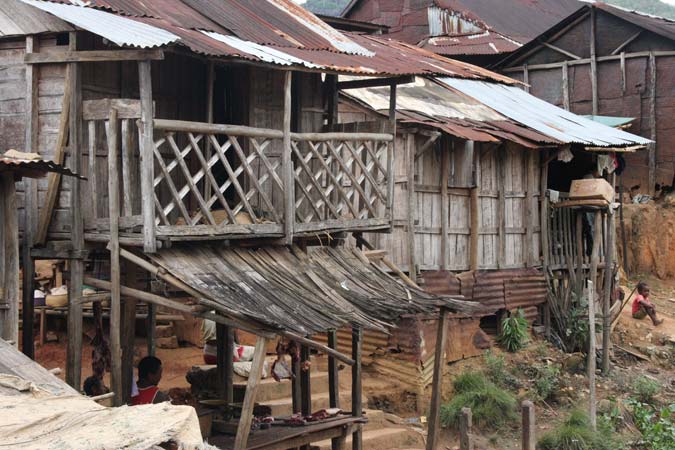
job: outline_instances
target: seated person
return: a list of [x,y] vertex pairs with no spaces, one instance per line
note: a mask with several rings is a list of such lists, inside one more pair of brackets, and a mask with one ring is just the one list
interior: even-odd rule
[[109,389],[104,385],[103,381],[100,377],[96,375],[92,375],[85,380],[83,385],[83,389],[86,395],[90,397],[94,397],[98,396],[103,395],[109,392]]
[[130,403],[135,406],[137,405],[159,403],[171,400],[170,398],[159,390],[158,385],[162,376],[162,364],[160,359],[152,356],[146,356],[138,363],[138,380],[137,382],[138,394],[133,396]]
[[650,302],[649,298],[650,292],[648,285],[643,282],[638,282],[637,289],[638,293],[632,303],[632,317],[640,320],[648,316],[649,316],[655,326],[660,325],[663,321],[663,319],[659,320],[656,314],[656,308],[654,304]]

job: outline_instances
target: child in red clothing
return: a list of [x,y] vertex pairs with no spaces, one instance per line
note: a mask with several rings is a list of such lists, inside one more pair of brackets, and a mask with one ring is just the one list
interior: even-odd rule
[[637,286],[638,293],[632,303],[632,316],[635,318],[640,320],[647,316],[649,316],[656,327],[664,321],[658,319],[656,315],[656,308],[654,304],[649,301],[649,297],[650,291],[648,285],[641,281]]

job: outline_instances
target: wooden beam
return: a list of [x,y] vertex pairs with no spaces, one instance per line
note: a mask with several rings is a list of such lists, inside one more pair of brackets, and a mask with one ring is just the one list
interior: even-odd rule
[[[608,209],[607,220],[608,224],[606,234],[605,255],[604,289],[603,296],[603,327],[602,340],[603,344],[602,363],[602,371],[605,376],[609,375],[610,369],[611,331],[610,303],[614,279],[614,270],[616,243],[615,235],[616,231],[615,217],[616,213],[611,207]],[[615,192],[616,186],[616,174],[612,174],[612,185]]]
[[[215,79],[215,63],[212,61],[208,61],[206,65],[206,88],[205,97],[206,107],[205,114],[207,123],[213,123],[214,119],[214,101]],[[206,139],[204,146],[204,160],[208,162],[211,158],[212,152],[212,143],[210,139]],[[208,199],[211,198],[212,192],[212,185],[209,183],[204,183],[204,198]]]
[[[591,62],[591,58],[585,58],[583,59],[552,63],[534,64],[528,66],[528,70],[544,70],[560,68],[565,62],[570,66],[585,65]],[[653,53],[656,58],[675,56],[675,51],[642,51],[638,52],[624,53],[624,59],[648,57],[650,53]],[[621,59],[621,55],[608,55],[606,56],[600,56],[596,58],[597,62],[617,61]],[[524,66],[518,66],[516,67],[511,67],[500,70],[504,73],[517,73],[522,72]]]
[[111,109],[116,109],[118,113],[118,119],[142,119],[142,106],[141,101],[137,99],[119,98],[104,98],[106,99],[88,100],[83,102],[83,118],[87,121],[109,120]]
[[151,62],[148,60],[138,61],[139,77],[139,87],[141,103],[141,135],[140,139],[141,169],[141,188],[142,198],[146,200],[142,202],[142,213],[144,220],[143,232],[144,238],[144,251],[150,253],[156,252],[157,248],[155,236],[156,232],[155,225],[155,208],[153,202],[149,200],[154,197],[154,123],[153,116]]
[[390,220],[390,229],[393,229],[394,213],[393,214],[394,196],[394,183],[395,179],[394,166],[394,159],[396,154],[397,126],[396,118],[397,96],[397,85],[393,83],[390,86],[390,93],[388,117],[390,131],[392,135],[392,142],[387,151],[387,198],[386,211]]
[[[22,290],[22,352],[30,358],[34,358],[34,301],[33,297],[34,289],[34,262],[30,255],[30,250],[34,243],[38,214],[38,191],[37,180],[28,177],[24,182],[24,231],[22,245],[22,263],[23,267]],[[25,118],[25,151],[38,153],[39,117],[38,97],[39,71],[37,67],[27,66],[25,70],[26,93]],[[38,38],[32,35],[26,37],[25,55],[38,51]]]
[[339,82],[337,84],[337,90],[355,89],[373,87],[380,87],[411,83],[415,81],[415,76],[403,76],[401,77],[372,78]]
[[3,227],[2,232],[4,236],[1,251],[4,257],[3,273],[0,277],[4,277],[2,299],[6,305],[4,326],[0,337],[7,341],[12,341],[14,345],[18,345],[19,339],[19,261],[20,256],[19,249],[19,233],[17,200],[15,182],[12,173],[2,173],[0,177],[0,190],[3,198],[1,202],[3,207],[4,220],[0,227]]
[[547,42],[544,42],[543,45],[552,50],[569,57],[575,60],[577,60],[581,59],[581,57],[573,53],[556,46]]
[[625,48],[642,34],[644,30],[641,29],[630,37],[616,48],[616,49],[611,52],[611,55],[616,55],[622,52]]
[[566,61],[565,61],[561,68],[562,72],[562,90],[563,108],[568,111],[570,110],[570,101],[569,78],[569,66]]
[[[448,188],[449,178],[450,152],[451,150],[449,145],[442,147],[441,168],[440,182],[441,192],[440,198],[441,202],[441,260],[440,262],[441,270],[448,270],[449,254],[449,239],[448,235],[449,227],[449,203]],[[452,151],[454,151],[454,143],[452,146]]]
[[[69,300],[67,323],[67,334],[68,338],[67,349],[66,379],[70,385],[79,390],[81,385],[83,325],[81,300],[84,269],[84,262],[78,259],[70,261]],[[82,163],[82,65],[75,63],[70,63],[70,88],[69,127],[70,169],[76,173],[81,173]],[[71,240],[73,250],[77,252],[84,250],[84,226],[81,193],[81,182],[73,177],[70,181]],[[69,50],[76,50],[78,43],[77,32],[71,32],[69,38]]]
[[590,17],[591,24],[590,39],[590,59],[592,99],[592,114],[597,116],[599,104],[597,78],[597,67],[596,46],[597,24],[596,11],[595,7],[591,6]]
[[[362,348],[363,332],[361,328],[357,326],[352,326],[352,359],[356,362],[352,367],[352,417],[362,417],[362,368],[361,364],[362,360]],[[362,433],[362,427],[358,426],[352,437],[352,450],[363,450]]]
[[620,57],[620,61],[621,81],[621,89],[622,95],[625,95],[626,89],[626,60],[625,53],[621,51]]
[[523,68],[523,76],[524,90],[529,93],[530,92],[529,75],[528,65],[524,63]]
[[649,65],[650,80],[649,84],[650,88],[649,95],[649,115],[650,139],[655,142],[648,145],[649,152],[648,156],[649,158],[648,163],[649,171],[648,175],[649,181],[649,192],[651,196],[654,196],[656,191],[656,177],[657,155],[657,148],[656,144],[657,136],[657,123],[656,100],[657,68],[656,59],[653,52],[650,52],[648,61]]
[[415,135],[409,132],[406,136],[406,157],[407,187],[407,220],[408,230],[407,234],[408,260],[408,269],[409,277],[416,282],[416,263],[415,222],[417,217],[416,212],[415,177]]
[[480,188],[481,184],[480,173],[480,152],[476,151],[474,141],[466,141],[465,146],[470,147],[473,154],[475,171],[474,176],[474,186],[470,192],[470,227],[469,258],[470,270],[474,271],[479,269],[479,247],[480,225]]
[[233,450],[246,450],[248,439],[251,429],[251,425],[253,418],[253,409],[255,404],[255,400],[260,383],[265,359],[267,339],[263,337],[258,337],[256,341],[254,355],[246,389],[244,400],[242,405],[241,416],[238,425]]
[[157,49],[152,50],[106,50],[78,51],[70,50],[62,52],[30,54],[26,54],[24,58],[24,63],[29,65],[38,64],[54,64],[84,62],[100,62],[123,61],[137,61],[164,60],[164,51]]
[[445,355],[446,349],[448,328],[447,323],[448,310],[445,308],[441,308],[438,321],[437,328],[434,362],[432,385],[431,401],[429,417],[429,427],[426,450],[435,450],[439,444],[440,430],[440,412],[442,400],[442,387],[443,369],[445,365]]
[[282,177],[284,189],[284,222],[285,240],[287,245],[291,245],[293,241],[293,237],[295,218],[295,200],[294,196],[295,188],[293,170],[291,133],[292,107],[292,72],[287,70],[284,75],[283,132],[282,165]]
[[[66,66],[66,72],[64,84],[64,91],[57,138],[56,141],[55,152],[52,160],[57,164],[63,164],[66,143],[68,138],[70,107],[70,99],[72,91],[71,76],[71,65]],[[35,242],[41,245],[45,243],[55,204],[58,196],[61,177],[60,173],[53,172],[48,174],[48,185],[43,207],[40,216],[37,234]]]
[[108,179],[110,234],[110,274],[111,286],[110,327],[111,373],[111,390],[116,393],[114,403],[118,406],[124,403],[122,355],[121,344],[121,286],[119,234],[119,223],[120,209],[119,198],[118,135],[118,123],[116,109],[111,110],[108,132]]

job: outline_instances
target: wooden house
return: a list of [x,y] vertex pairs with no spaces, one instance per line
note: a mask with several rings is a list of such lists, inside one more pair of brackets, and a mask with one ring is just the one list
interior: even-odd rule
[[[402,315],[439,314],[437,361],[443,359],[447,312],[474,312],[476,305],[399,284],[359,251],[337,245],[346,234],[388,232],[393,225],[395,143],[393,134],[396,85],[412,76],[449,76],[512,84],[508,78],[401,43],[372,36],[342,35],[289,0],[242,1],[182,0],[137,2],[95,0],[84,5],[65,1],[11,0],[0,3],[0,42],[5,92],[0,129],[8,145],[32,151],[85,175],[87,181],[67,182],[51,175],[45,182],[24,181],[21,190],[24,273],[32,273],[33,258],[68,259],[68,346],[65,379],[79,389],[81,377],[83,283],[103,291],[85,301],[110,300],[110,340],[112,355],[112,386],[118,405],[130,396],[136,302],[147,304],[149,323],[148,353],[153,354],[153,317],[159,307],[214,320],[218,325],[218,370],[223,400],[232,403],[232,328],[238,328],[259,336],[236,436],[224,444],[240,450],[247,447],[255,397],[268,340],[278,336],[300,343],[305,361],[311,347],[329,355],[331,406],[337,406],[337,360],[352,367],[351,413],[319,427],[263,433],[253,437],[255,448],[298,447],[319,439],[334,438],[338,449],[350,433],[358,446],[363,422],[360,387],[362,330],[387,331]],[[337,92],[344,87],[386,85],[392,116],[386,127],[348,129],[337,124]],[[26,276],[23,287],[23,352],[33,356],[32,277]],[[295,361],[294,412],[312,413],[309,374]],[[332,332],[351,325],[350,357],[337,350]],[[436,443],[440,395],[432,396],[430,448]],[[372,78],[338,85],[338,73]],[[442,371],[440,361],[432,370],[438,395]],[[328,347],[310,337],[328,330]]]
[[637,187],[641,193],[653,194],[660,188],[672,186],[675,173],[675,132],[670,119],[675,98],[673,67],[675,59],[675,21],[647,15],[596,2],[582,7],[557,23],[499,63],[498,70],[527,83],[529,92],[551,103],[578,114],[621,117],[634,119],[627,130],[655,141],[648,151],[625,155],[627,169],[620,178],[626,188]]

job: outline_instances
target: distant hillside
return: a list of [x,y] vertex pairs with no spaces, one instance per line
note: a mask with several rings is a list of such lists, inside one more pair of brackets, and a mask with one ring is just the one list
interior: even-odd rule
[[664,17],[675,20],[675,7],[658,0],[610,0],[608,3],[623,7],[629,9]]
[[339,16],[350,0],[307,0],[303,6],[307,9],[316,14],[320,14],[334,16]]

